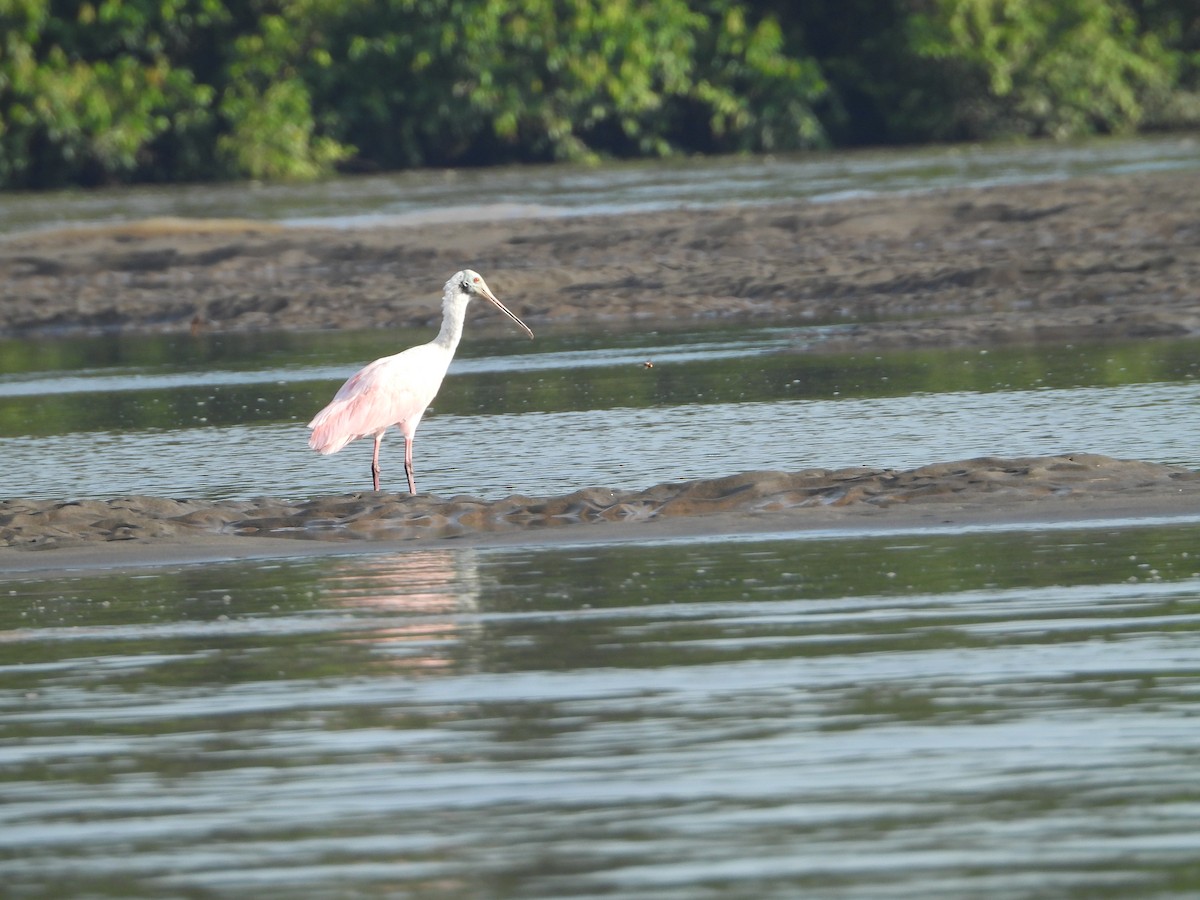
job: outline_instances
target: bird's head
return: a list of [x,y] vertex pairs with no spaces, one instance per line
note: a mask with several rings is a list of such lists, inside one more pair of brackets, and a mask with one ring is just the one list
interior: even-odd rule
[[475,297],[482,297],[490,302],[528,334],[531,339],[535,336],[532,331],[492,293],[481,275],[469,268],[456,273],[445,285],[446,298],[461,296],[469,300]]

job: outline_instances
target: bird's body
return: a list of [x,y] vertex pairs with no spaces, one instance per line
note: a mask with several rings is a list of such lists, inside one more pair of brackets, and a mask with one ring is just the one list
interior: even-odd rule
[[494,296],[482,278],[471,269],[456,273],[444,286],[443,320],[440,332],[433,341],[372,362],[349,379],[339,390],[330,404],[318,413],[307,426],[313,431],[308,442],[311,448],[323,454],[336,453],[349,443],[360,438],[373,437],[372,477],[373,489],[379,490],[379,454],[381,441],[388,427],[396,424],[405,439],[405,466],[410,492],[416,494],[412,449],[417,426],[439,389],[460,340],[467,306],[472,297],[479,296],[489,300],[533,338],[533,332]]

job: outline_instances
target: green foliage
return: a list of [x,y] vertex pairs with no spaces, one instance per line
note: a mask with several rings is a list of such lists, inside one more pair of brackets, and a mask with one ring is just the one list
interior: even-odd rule
[[317,133],[309,89],[297,68],[307,57],[315,66],[328,65],[328,54],[319,50],[306,54],[305,34],[291,27],[283,15],[264,15],[256,31],[237,38],[228,68],[229,84],[221,99],[220,110],[229,127],[217,140],[217,151],[227,170],[256,179],[311,179],[326,173],[353,152],[353,148]]
[[1200,20],[1193,0],[847,0],[798,4],[776,0],[102,0],[0,0],[0,188],[217,178],[315,178],[339,166],[361,169],[722,152],[795,150],[814,146],[1025,135],[1058,137],[1200,123]]
[[1027,0],[920,0],[913,2],[866,0],[803,4],[765,1],[778,12],[788,48],[803,48],[820,67],[831,88],[817,111],[832,140],[842,145],[943,140],[971,140],[1020,135],[1064,137],[1132,130],[1139,127],[1195,127],[1200,121],[1200,21],[1194,0],[1064,0],[1060,4]]
[[796,148],[820,142],[822,134],[809,105],[824,87],[811,67],[785,55],[779,28],[769,17],[749,24],[742,4],[722,0],[702,14],[681,0],[483,0],[468,4],[445,0],[392,0],[387,5],[359,0],[342,7],[325,28],[335,65],[313,81],[345,140],[373,150],[374,161],[385,166],[493,162],[505,160],[591,160],[600,155],[662,155],[683,150]]
[[1159,41],[1176,66],[1177,80],[1171,89],[1154,97],[1146,105],[1144,123],[1153,127],[1200,127],[1200,14],[1194,0],[1141,0],[1133,6],[1138,32],[1154,36]]
[[1174,62],[1154,34],[1138,34],[1133,17],[1123,5],[1102,0],[1063,0],[1054,4],[1030,0],[936,0],[930,13],[914,17],[909,24],[916,57],[939,62],[952,89],[947,125],[968,135],[985,137],[1014,134],[1061,137],[1097,132],[1129,132],[1140,123],[1145,98],[1166,92],[1175,79]]
[[0,56],[0,182],[22,186],[41,186],[132,177],[146,162],[145,149],[174,127],[177,112],[203,113],[212,102],[213,88],[196,82],[191,71],[172,67],[164,19],[179,14],[182,4],[163,3],[148,12],[116,2],[78,5],[72,18],[53,18],[48,0],[15,0],[0,7],[0,26],[4,33],[4,52]]
[[718,2],[710,5],[709,20],[715,22],[701,56],[709,61],[695,90],[698,97],[711,110],[710,127],[714,142],[712,150],[766,151],[791,150],[826,144],[826,131],[813,110],[828,88],[814,59],[788,54],[779,20],[768,14],[753,22],[748,20],[742,5]]

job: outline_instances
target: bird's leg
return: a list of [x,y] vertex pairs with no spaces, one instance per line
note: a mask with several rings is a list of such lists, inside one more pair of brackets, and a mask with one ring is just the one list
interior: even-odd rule
[[373,490],[377,492],[380,490],[380,476],[379,455],[383,434],[377,434],[374,439],[374,445],[371,469],[372,473]]
[[405,469],[411,494],[417,494],[415,482],[412,455],[413,438],[405,438]]

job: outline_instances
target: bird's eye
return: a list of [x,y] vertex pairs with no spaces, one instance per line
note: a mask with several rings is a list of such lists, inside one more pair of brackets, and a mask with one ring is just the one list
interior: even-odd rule
[[471,289],[471,286],[468,280],[464,279],[460,284],[461,290],[465,293],[469,293]]

